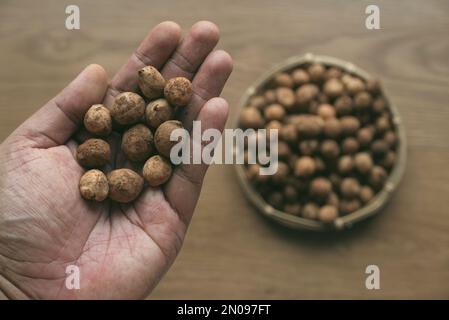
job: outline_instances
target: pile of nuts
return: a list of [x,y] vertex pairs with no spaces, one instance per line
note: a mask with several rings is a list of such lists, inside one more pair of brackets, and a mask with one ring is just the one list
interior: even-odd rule
[[[279,163],[277,172],[271,176],[260,175],[260,164],[245,163],[245,172],[252,185],[272,207],[290,214],[329,223],[333,222],[337,217],[352,213],[371,201],[376,194],[382,189],[396,161],[397,135],[388,104],[382,93],[379,81],[375,79],[365,80],[340,68],[319,63],[309,63],[297,67],[292,70],[275,74],[261,90],[250,97],[247,104],[240,114],[239,123],[241,128],[277,130],[279,135],[278,150]],[[249,156],[246,149],[245,160]]]
[[[152,187],[161,186],[169,180],[173,171],[172,165],[169,159],[171,148],[178,141],[170,141],[170,136],[173,130],[183,127],[181,122],[174,119],[176,108],[184,108],[189,102],[192,95],[192,83],[184,77],[176,77],[166,81],[156,68],[147,66],[138,71],[138,81],[139,87],[145,99],[141,95],[131,92],[124,92],[117,95],[113,105],[110,109],[100,104],[93,105],[86,113],[84,119],[84,127],[92,137],[78,146],[76,157],[79,164],[89,170],[80,179],[79,187],[82,197],[88,200],[103,201],[108,197],[113,200],[120,203],[129,203],[136,199],[142,191],[145,181]],[[143,165],[142,175],[130,169],[124,168],[113,170],[106,175],[103,171],[111,161],[111,148],[106,140],[113,130],[122,133],[121,140],[121,150],[128,160],[134,163]]]

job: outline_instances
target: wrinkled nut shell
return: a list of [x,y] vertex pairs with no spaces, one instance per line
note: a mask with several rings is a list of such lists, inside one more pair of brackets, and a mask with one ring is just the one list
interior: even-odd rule
[[118,169],[110,172],[107,176],[109,187],[109,197],[113,200],[120,203],[128,203],[136,199],[139,195],[142,190],[144,182],[143,178],[133,171],[129,169]]
[[110,111],[104,105],[100,104],[96,104],[89,108],[84,117],[84,125],[87,131],[95,135],[106,137],[111,133],[112,129],[112,120]]
[[134,124],[142,120],[145,112],[145,102],[142,97],[132,92],[125,92],[116,96],[114,103],[111,109],[111,114],[113,118],[118,124],[123,125],[127,125]]
[[111,153],[109,144],[105,141],[100,139],[89,139],[79,146],[77,150],[76,158],[80,165],[86,168],[100,168],[109,163],[111,157]]
[[143,94],[149,99],[154,99],[159,97],[163,94],[166,81],[157,69],[151,66],[146,66],[138,71],[138,84]]
[[173,131],[177,129],[183,129],[182,122],[175,120],[171,120],[165,122],[159,126],[155,133],[154,137],[154,141],[156,148],[161,155],[169,159],[171,148],[179,142],[177,141],[170,141],[170,136]]
[[187,79],[183,77],[176,77],[168,80],[164,89],[164,93],[165,97],[171,105],[178,107],[186,106],[189,102],[192,96],[193,91],[191,82]]
[[155,187],[163,184],[167,182],[170,178],[172,174],[172,167],[169,161],[158,155],[156,155],[147,160],[143,168],[143,175],[145,179],[149,184],[150,186]]
[[105,174],[98,170],[94,169],[86,172],[81,178],[79,183],[79,187],[80,193],[83,198],[87,200],[92,200],[100,202],[106,199],[108,195],[109,191],[109,187],[107,178]]
[[153,144],[153,135],[149,128],[141,124],[139,124],[134,126],[128,130],[124,133],[122,139],[121,148],[125,155],[129,160],[137,162],[139,161],[143,161],[149,158],[154,151]]
[[145,115],[147,124],[153,129],[157,129],[158,126],[164,122],[173,119],[174,115],[174,111],[166,99],[158,99],[151,102],[147,105]]

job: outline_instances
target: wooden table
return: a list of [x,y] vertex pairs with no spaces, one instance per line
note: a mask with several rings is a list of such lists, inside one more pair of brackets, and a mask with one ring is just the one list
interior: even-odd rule
[[[185,30],[197,20],[206,19],[216,22],[221,27],[222,37],[220,47],[230,52],[235,61],[235,69],[223,94],[232,107],[231,118],[236,116],[235,108],[244,89],[268,68],[290,56],[310,52],[335,56],[348,60],[383,78],[386,87],[402,114],[406,126],[408,142],[408,162],[405,176],[396,195],[381,215],[347,232],[335,235],[311,234],[290,231],[271,223],[257,214],[241,193],[231,165],[214,166],[209,172],[197,210],[180,256],[150,298],[156,299],[239,298],[253,299],[342,298],[449,298],[449,56],[449,1],[398,1],[380,2],[381,16],[381,30],[368,31],[365,27],[365,7],[373,2],[357,1],[193,1],[71,1],[81,7],[81,31],[72,32],[65,29],[64,1],[31,1],[1,1],[0,6],[0,137],[1,141],[18,125],[69,81],[86,65],[93,62],[101,63],[111,75],[116,71],[152,26],[165,19],[177,21]],[[381,272],[381,290],[368,291],[365,287],[365,267],[370,264],[379,265]]]

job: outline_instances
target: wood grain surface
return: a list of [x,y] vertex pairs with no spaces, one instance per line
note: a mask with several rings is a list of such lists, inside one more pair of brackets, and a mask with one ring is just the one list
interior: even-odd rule
[[[264,0],[244,1],[111,1],[1,0],[0,7],[0,142],[40,106],[53,96],[87,64],[95,62],[103,65],[110,75],[114,74],[151,27],[163,20],[175,20],[186,30],[196,21],[206,19],[216,22],[221,29],[220,47],[230,52],[235,62],[234,72],[223,93],[232,107],[231,118],[236,116],[235,109],[244,90],[266,69],[291,56],[310,52],[335,56],[352,62],[383,79],[386,88],[402,115],[406,127],[408,142],[408,161],[405,175],[399,189],[386,209],[378,216],[344,233],[329,235],[294,232],[273,224],[260,216],[242,195],[231,165],[214,166],[209,171],[199,203],[182,251],[175,263],[149,299],[187,299],[210,298],[215,299],[404,298],[449,298],[449,36],[449,1],[320,1],[268,1]],[[81,11],[81,31],[67,31],[64,26],[65,7],[69,4],[79,4]],[[381,30],[370,31],[365,28],[365,6],[378,3],[381,11]],[[370,264],[379,265],[381,272],[381,290],[368,291],[365,287],[365,267]]]

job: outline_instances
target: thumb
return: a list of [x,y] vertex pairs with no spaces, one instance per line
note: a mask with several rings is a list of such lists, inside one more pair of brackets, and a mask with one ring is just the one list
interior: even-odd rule
[[44,148],[49,148],[64,144],[75,132],[83,121],[83,117],[88,108],[94,104],[102,102],[108,86],[106,71],[99,65],[92,64],[88,66],[64,89],[55,97],[48,102],[17,129],[12,135],[19,135],[29,140],[33,147]]

